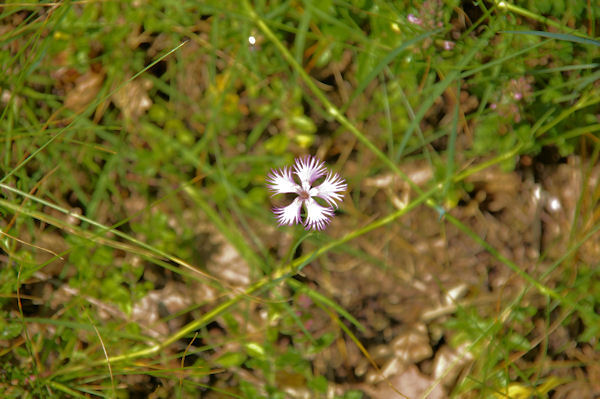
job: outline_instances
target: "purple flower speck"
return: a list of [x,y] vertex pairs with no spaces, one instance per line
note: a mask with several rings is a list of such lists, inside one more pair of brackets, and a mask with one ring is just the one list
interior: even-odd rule
[[419,18],[413,14],[408,14],[407,19],[410,23],[417,25],[422,25],[423,23],[422,19]]
[[[327,170],[323,161],[311,156],[307,156],[303,158],[296,158],[293,166],[279,169],[273,169],[266,178],[268,187],[274,195],[288,193],[298,194],[292,203],[284,207],[275,207],[273,211],[280,225],[290,225],[302,223],[306,230],[323,230],[330,222],[334,214],[334,209],[343,198],[343,191],[347,189],[347,184],[338,174]],[[311,187],[316,179],[325,176],[324,182],[315,187]],[[318,197],[325,201],[328,206],[322,206],[313,197]],[[305,220],[302,222],[301,211],[303,204],[306,212]],[[292,174],[295,174],[300,184],[295,181]]]

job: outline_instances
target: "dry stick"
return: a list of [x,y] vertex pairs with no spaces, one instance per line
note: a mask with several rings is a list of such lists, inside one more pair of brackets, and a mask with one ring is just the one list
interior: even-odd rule
[[108,360],[109,358],[108,352],[105,345],[101,335],[95,324],[93,323],[91,318],[87,312],[84,307],[83,311],[85,312],[85,313],[92,326],[96,333],[98,337],[105,356],[106,362],[108,369],[111,381],[111,383],[113,394],[116,398],[116,389],[111,364]]
[[4,232],[4,231],[0,230],[0,234],[5,236],[13,240],[26,246],[30,246],[31,247],[48,253],[64,261],[64,258],[55,252],[49,249],[30,243]]
[[181,366],[182,372],[179,379],[179,386],[181,390],[183,384],[184,366],[185,358],[190,348],[200,332],[197,331],[192,339],[187,346],[185,350],[181,359]]

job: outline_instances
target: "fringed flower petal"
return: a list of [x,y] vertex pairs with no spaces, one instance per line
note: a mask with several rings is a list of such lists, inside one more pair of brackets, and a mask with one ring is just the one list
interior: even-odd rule
[[323,230],[329,223],[334,214],[333,208],[328,207],[324,207],[320,205],[313,199],[309,197],[308,199],[304,201],[306,211],[305,226],[306,230],[314,229],[315,230]]
[[267,185],[269,189],[273,192],[273,195],[277,194],[290,193],[297,193],[301,187],[295,182],[292,175],[292,171],[290,167],[284,167],[281,169],[275,169],[270,172],[266,179],[268,183]]
[[277,218],[279,225],[291,225],[301,223],[301,216],[300,214],[303,201],[298,196],[290,205],[283,207],[274,208],[273,211]]
[[344,179],[343,179],[336,173],[329,172],[327,176],[323,182],[318,186],[311,189],[309,193],[312,196],[316,196],[321,198],[327,202],[328,204],[337,208],[338,206],[338,202],[341,202],[343,198],[343,192],[346,190],[347,186]]
[[[298,194],[292,203],[284,207],[275,207],[273,211],[280,225],[290,225],[302,223],[306,230],[323,230],[329,223],[334,215],[334,210],[343,199],[343,193],[347,187],[346,181],[338,175],[328,171],[323,161],[311,156],[297,158],[292,168],[273,169],[266,178],[268,188],[272,191],[273,195],[289,193]],[[318,187],[311,187],[314,182],[322,176],[326,176],[323,182]],[[314,199],[318,197],[328,204],[324,207]],[[301,216],[302,204],[307,212],[305,218]]]
[[313,182],[320,177],[326,174],[327,170],[323,162],[311,156],[307,156],[303,158],[296,158],[294,166],[294,172],[300,180],[303,189],[308,190]]

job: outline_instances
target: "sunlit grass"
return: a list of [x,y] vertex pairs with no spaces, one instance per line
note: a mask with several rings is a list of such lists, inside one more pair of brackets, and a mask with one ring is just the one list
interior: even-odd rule
[[[597,164],[599,152],[595,61],[600,51],[589,21],[600,9],[566,4],[573,19],[557,17],[554,9],[527,9],[524,2],[483,4],[469,8],[429,0],[417,6],[409,2],[249,2],[155,2],[140,4],[110,1],[67,2],[52,4],[5,4],[0,7],[0,66],[1,192],[3,266],[0,270],[0,332],[2,340],[0,390],[8,397],[128,397],[134,394],[191,397],[207,391],[222,397],[361,397],[363,384],[413,398],[386,370],[380,350],[391,343],[370,321],[391,318],[374,305],[379,319],[367,317],[362,307],[347,308],[332,266],[376,268],[398,283],[398,291],[419,286],[433,309],[418,319],[435,353],[417,364],[430,385],[419,396],[442,389],[451,397],[521,397],[564,392],[594,359],[600,325],[596,251],[599,228]],[[476,221],[501,217],[500,212],[483,209],[473,218],[465,213],[475,194],[473,178],[487,171],[518,171],[524,188],[531,181],[545,194],[541,174],[524,163],[551,148],[569,160],[576,190],[562,206],[575,197],[572,219],[551,221],[541,198],[537,218],[541,231],[537,258],[526,262]],[[306,153],[324,158],[350,184],[346,199],[329,230],[307,234],[299,227],[277,228],[264,180],[268,171]],[[418,244],[398,234],[424,217],[439,235],[438,256],[447,260],[431,286],[409,261],[392,257],[397,244],[416,254]],[[468,285],[456,298],[447,282],[455,273],[447,236],[460,237],[459,246],[477,249],[479,284]],[[432,371],[442,347],[455,354],[439,377]],[[508,276],[500,288],[483,280],[494,273]],[[415,327],[393,320],[386,335]],[[330,358],[343,359],[343,369],[321,368]],[[549,243],[542,240],[556,226],[562,230]],[[357,353],[373,376],[352,362]],[[414,171],[415,165],[431,173],[424,181]],[[445,295],[446,303],[434,306],[436,295]],[[407,15],[420,16],[420,23],[409,22]],[[518,78],[531,77],[531,88]]]

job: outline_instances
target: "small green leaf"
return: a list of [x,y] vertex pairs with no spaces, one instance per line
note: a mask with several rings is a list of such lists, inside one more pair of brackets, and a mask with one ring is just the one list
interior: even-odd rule
[[249,342],[251,343],[246,343],[244,346],[247,354],[252,357],[255,358],[261,359],[265,359],[265,350],[260,344],[253,342]]
[[318,377],[312,379],[312,380],[308,381],[308,387],[322,394],[326,394],[328,386],[328,382],[326,378],[322,376],[316,376]]
[[21,333],[22,329],[22,324],[20,323],[10,323],[6,324],[2,323],[2,325],[0,325],[0,339],[4,340],[8,340],[16,337]]
[[219,365],[226,368],[240,366],[247,358],[245,354],[241,352],[229,352],[217,358],[216,363]]
[[312,134],[316,132],[317,128],[315,124],[312,119],[304,115],[297,115],[292,117],[290,121],[293,127],[294,127],[301,133],[308,134]]
[[352,390],[344,393],[343,399],[362,399],[363,397],[363,392],[356,390]]

